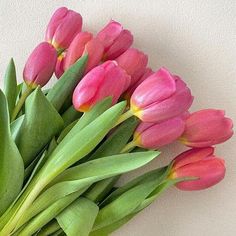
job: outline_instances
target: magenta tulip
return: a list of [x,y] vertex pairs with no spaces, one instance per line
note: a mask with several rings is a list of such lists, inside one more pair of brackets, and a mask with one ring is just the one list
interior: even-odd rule
[[88,111],[90,108],[98,102],[109,96],[113,97],[112,98],[112,104],[115,104],[118,100],[120,96],[123,92],[128,86],[130,82],[130,77],[124,70],[119,67],[115,61],[108,61],[96,67],[86,74],[84,78],[80,82],[77,86],[73,94],[73,104],[76,110],[84,112]]
[[170,177],[171,179],[186,178],[190,177],[194,179],[180,182],[175,185],[181,190],[185,190],[189,191],[206,189],[218,183],[224,178],[225,174],[225,167],[224,160],[214,156],[214,148],[210,147],[205,148],[197,149],[192,149],[185,152],[176,157],[173,162],[174,163]]
[[75,37],[65,54],[63,59],[58,60],[57,64],[56,75],[59,78],[63,73],[66,70],[72,65],[82,56],[86,53],[87,55],[88,53],[88,60],[86,66],[85,73],[86,73],[99,64],[102,58],[104,49],[102,44],[101,43],[98,39],[94,38],[92,34],[88,32],[81,32]]
[[116,58],[126,51],[132,44],[133,42],[133,37],[130,31],[123,29],[122,25],[118,22],[112,20],[97,34],[97,38],[101,41],[104,47],[104,55],[103,59],[106,60],[112,60]]
[[131,100],[131,112],[145,122],[160,122],[174,117],[179,116],[188,110],[192,103],[193,99],[190,89],[186,85],[178,76],[173,76],[166,68],[162,68],[144,81],[137,87],[132,95]]
[[54,47],[50,44],[46,42],[43,42],[38,45],[33,51],[29,57],[24,68],[23,75],[25,81],[27,85],[33,88],[37,87],[39,84],[42,88],[48,82],[52,75],[54,71],[56,65],[57,57],[57,52]]
[[160,123],[146,123],[142,122],[137,128],[134,134],[134,141],[137,147],[138,146],[143,148],[152,149],[157,149],[161,147],[171,143],[181,136],[181,135],[184,131],[185,124],[183,120],[180,117],[176,117]]
[[225,112],[221,110],[210,109],[201,110],[193,113],[186,119],[186,124],[185,131],[182,136],[180,140],[186,145],[192,147],[202,147],[211,146],[220,143],[224,142],[230,138],[233,134],[233,123],[231,119],[225,117]]
[[64,55],[62,54],[58,57],[55,69],[55,74],[58,79],[61,77],[64,72]]
[[142,52],[134,48],[130,48],[126,51],[116,59],[117,62],[119,66],[123,68],[131,77],[131,82],[130,86],[133,86],[144,73],[148,62],[148,57]]
[[144,74],[140,77],[136,83],[128,88],[124,95],[124,98],[128,100],[129,100],[135,90],[142,82],[148,78],[153,74],[155,73],[151,70],[153,69],[147,68],[146,67]]
[[60,49],[64,49],[68,48],[73,39],[76,35],[76,34],[80,32],[82,27],[82,18],[80,14],[71,10],[69,10],[65,7],[60,7],[62,8],[57,9],[50,20],[50,21],[47,27],[45,38],[45,40],[51,43],[55,48]]

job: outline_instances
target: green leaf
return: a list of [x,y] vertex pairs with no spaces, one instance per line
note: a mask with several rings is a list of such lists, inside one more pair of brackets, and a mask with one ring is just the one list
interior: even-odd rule
[[[88,112],[84,113],[75,126],[70,131],[66,136],[63,142],[70,142],[70,139],[80,131],[84,128],[101,115],[111,106],[112,101],[111,97],[108,97],[106,98],[100,102],[99,102]],[[123,103],[123,107],[124,105],[126,103]]]
[[136,169],[144,165],[154,159],[159,153],[151,151],[150,152],[127,154],[123,154],[106,157],[91,161],[71,168],[65,171],[54,180],[50,185],[47,190],[40,195],[25,212],[24,216],[21,219],[18,224],[18,227],[22,225],[30,219],[41,211],[45,209],[49,206],[54,202],[63,197],[76,191],[81,190],[81,194],[92,184],[97,181]]
[[138,213],[139,212],[150,205],[151,203],[155,201],[160,194],[170,187],[174,185],[177,181],[172,180],[168,180],[168,179],[166,180],[162,183],[157,186],[154,190],[140,205],[137,209],[135,209],[134,213]]
[[148,182],[138,185],[131,189],[127,191],[109,204],[100,210],[96,219],[93,230],[97,230],[104,227],[109,225],[115,222],[132,213],[141,203],[155,188],[155,181],[153,180]]
[[25,105],[25,118],[21,126],[16,138],[16,142],[25,164],[27,167],[34,159],[48,142],[60,131],[63,126],[63,121],[61,117],[51,104],[48,101],[45,96],[38,87],[27,99]]
[[70,124],[74,121],[78,119],[82,116],[83,113],[80,112],[76,110],[75,109],[73,106],[70,106],[62,115],[62,117],[64,121],[64,127],[68,126]]
[[59,214],[56,218],[59,224],[66,234],[66,235],[71,236],[88,236],[92,228],[97,215],[99,210],[98,206],[93,202],[85,198],[80,198],[75,201]]
[[1,216],[14,200],[19,193],[22,187],[24,176],[24,165],[20,154],[11,136],[9,120],[9,115],[6,98],[0,89],[0,141],[1,139],[0,146],[0,164],[1,162],[0,169],[0,214]]
[[96,158],[108,156],[120,153],[120,152],[125,146],[129,140],[133,133],[139,122],[138,118],[132,117],[131,117],[114,130],[114,132],[108,137],[104,143],[100,145],[100,146],[89,158],[89,160],[98,159]]
[[80,119],[76,120],[75,121],[71,123],[63,129],[57,140],[57,143],[60,143],[71,130],[78,122],[79,120]]
[[[157,178],[156,186],[152,192],[140,203],[140,205],[131,212],[124,217],[114,222],[113,223],[94,231],[89,235],[92,236],[101,236],[110,235],[111,233],[119,228],[125,224],[130,220],[142,210],[148,206],[164,191],[171,186],[177,182],[175,181],[166,179],[166,178],[169,173],[171,167],[169,165],[168,167],[164,167],[144,174],[144,175],[140,176],[124,185],[124,186],[117,190],[115,194],[111,194],[110,201],[110,203],[113,196],[113,200],[116,199],[123,194],[125,194],[125,190],[126,191],[133,188],[131,187],[137,186],[143,183],[148,180]],[[109,203],[109,201],[106,202]]]
[[75,192],[60,199],[54,203],[35,217],[24,226],[17,231],[16,234],[19,235],[25,236],[29,235],[33,235],[35,233],[46,224],[52,220],[54,218],[63,210],[68,206],[76,199],[78,198],[78,196],[82,193],[78,192]]
[[126,216],[120,220],[113,223],[107,226],[97,230],[93,231],[88,235],[91,236],[107,236],[109,235],[116,230],[125,224],[133,218],[136,214],[134,213],[135,214],[131,214]]
[[14,109],[16,103],[17,93],[17,85],[16,74],[15,65],[13,59],[11,59],[8,65],[6,73],[4,79],[4,91],[8,104],[8,108],[10,117]]
[[61,229],[60,226],[56,220],[53,220],[51,221],[41,229],[39,233],[38,232],[37,236],[46,236],[50,235],[55,232]]
[[[59,229],[59,230],[49,236],[66,236],[66,235],[62,229]],[[47,234],[47,236],[48,236],[48,235]]]
[[157,188],[166,176],[166,168],[162,168],[155,170],[145,174],[129,182],[122,187],[118,189],[109,196],[104,202],[98,215],[94,226],[93,231],[95,231],[116,223],[124,218],[129,215],[134,213],[135,209],[140,206],[145,199]]
[[[94,109],[87,113],[79,120],[78,124],[74,127],[57,147],[53,152],[46,164],[31,181],[29,185],[24,192],[17,202],[17,207],[15,207],[3,218],[9,220],[10,224],[6,227],[1,230],[6,233],[13,229],[21,216],[22,215],[18,211],[25,212],[47,184],[69,166],[73,164],[82,158],[86,155],[103,139],[106,134],[114,125],[117,121],[125,106],[125,102],[120,103],[112,107],[94,120],[93,114],[95,117],[102,111],[96,110],[100,106],[104,108],[104,102],[100,102]],[[50,161],[50,165],[53,165],[48,167],[48,161]],[[109,97],[105,102],[110,101]],[[51,157],[56,158],[51,161]],[[45,170],[45,166],[50,169]],[[4,226],[0,222],[0,227]],[[56,164],[57,168],[54,168]]]
[[[125,146],[132,135],[139,121],[135,117],[131,117],[115,129],[111,135],[106,139],[104,143],[100,145],[98,149],[90,156],[89,155],[88,160],[91,160],[103,157],[120,153],[120,152]],[[108,179],[105,179],[99,182],[94,184],[85,194],[86,197],[96,202],[98,202],[102,200],[112,188],[119,178],[119,175]]]
[[[110,108],[88,125],[84,127],[83,125],[84,121],[83,116],[78,123],[78,127],[76,124],[74,127],[62,141],[53,152],[44,166],[41,174],[44,178],[48,179],[48,183],[67,168],[69,167],[82,158],[94,149],[102,140],[112,127],[118,119],[122,113],[124,109],[126,104],[125,102],[121,102]],[[67,158],[64,157],[67,156]],[[50,173],[50,175],[47,174]]]
[[22,92],[22,90],[25,84],[23,81],[22,83],[18,84],[17,87],[17,98],[18,100]]
[[87,190],[83,196],[95,202],[96,203],[98,203],[103,200],[106,195],[111,191],[113,187],[120,177],[119,175],[117,176],[102,180],[96,183]]
[[17,136],[23,122],[25,117],[25,115],[23,115],[21,116],[15,120],[10,124],[11,134],[12,134],[12,138],[15,140]]
[[169,180],[165,181],[159,185],[157,187],[139,206],[130,214],[119,220],[109,225],[98,230],[94,231],[89,235],[92,236],[102,236],[109,235],[125,224],[138,214],[141,211],[145,208],[147,207],[157,199],[159,195],[167,189],[175,184],[175,181],[170,180],[168,181]]
[[[156,180],[157,181],[156,183],[158,184],[162,182],[166,177],[167,173],[167,169],[165,166],[164,168],[160,168],[155,170],[153,170],[138,177],[130,181],[124,185],[120,187],[109,195],[100,205],[100,207],[105,207],[103,206],[107,205],[113,201],[127,191],[139,185],[148,181]],[[139,153],[141,152],[136,152]]]
[[58,112],[66,100],[72,93],[74,89],[78,83],[81,79],[88,59],[88,55],[85,55],[76,62],[67,70],[64,73],[57,82],[50,90],[47,95],[48,99],[55,108]]

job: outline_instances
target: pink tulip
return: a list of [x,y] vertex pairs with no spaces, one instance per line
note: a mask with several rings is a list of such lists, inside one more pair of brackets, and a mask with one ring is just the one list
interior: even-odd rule
[[64,72],[64,56],[62,53],[57,59],[57,61],[55,69],[55,74],[57,78],[60,78]]
[[153,74],[155,73],[151,70],[153,69],[147,68],[146,67],[144,74],[140,77],[136,83],[128,88],[124,95],[124,98],[127,100],[129,100],[135,90],[142,82],[148,78]]
[[142,52],[134,48],[130,48],[117,58],[116,60],[119,66],[123,68],[131,77],[131,82],[130,86],[133,86],[144,73],[148,62],[148,57]]
[[55,48],[60,49],[64,49],[68,48],[73,39],[76,35],[76,34],[80,32],[82,27],[82,18],[80,14],[71,10],[69,10],[65,7],[60,7],[62,8],[57,9],[50,20],[46,31],[45,40],[51,43]]
[[171,143],[181,136],[181,135],[184,131],[185,124],[183,120],[179,117],[176,117],[160,123],[147,123],[143,122],[139,125],[135,131],[134,136],[134,141],[136,144],[136,146],[149,149],[157,149],[161,147]]
[[48,82],[52,75],[54,71],[56,65],[57,57],[57,52],[54,47],[50,44],[46,42],[43,42],[38,45],[33,51],[29,57],[24,68],[23,75],[25,81],[30,87],[34,88],[38,86],[39,85],[42,87]]
[[193,99],[190,89],[186,85],[178,76],[173,76],[166,68],[162,68],[144,81],[137,87],[132,95],[131,100],[131,111],[134,115],[138,117],[144,122],[160,122],[174,117],[179,116],[188,110],[192,103]]
[[119,67],[115,61],[107,61],[101,65],[97,66],[88,73],[84,77],[77,86],[73,94],[73,104],[76,110],[84,112],[88,111],[90,108],[98,102],[109,96],[113,97],[112,98],[112,104],[115,104],[118,100],[124,89],[126,89],[130,82],[130,78],[124,70]]
[[56,73],[55,73],[58,79],[63,73],[66,70],[72,65],[82,56],[86,53],[88,54],[88,60],[86,66],[85,73],[86,73],[99,64],[102,58],[104,49],[102,44],[101,43],[98,39],[93,38],[92,34],[88,32],[81,32],[75,37],[65,54],[63,59],[58,60],[57,66]]
[[233,134],[233,123],[231,119],[225,117],[225,112],[221,110],[210,109],[201,110],[193,113],[186,119],[186,124],[185,131],[182,136],[180,140],[186,145],[192,147],[202,147],[211,146],[220,143],[224,142],[230,138]]
[[181,190],[185,190],[189,191],[196,190],[200,190],[208,188],[218,183],[224,178],[225,174],[225,167],[224,160],[214,156],[214,148],[210,147],[198,149],[192,149],[185,152],[176,157],[173,162],[172,172],[169,178],[175,179],[182,178],[191,177],[196,179],[184,181],[177,183],[176,186]]
[[133,42],[133,37],[130,31],[123,29],[122,25],[118,22],[112,20],[97,34],[97,38],[101,41],[104,47],[104,59],[107,60],[112,60],[116,58],[126,51],[132,44]]

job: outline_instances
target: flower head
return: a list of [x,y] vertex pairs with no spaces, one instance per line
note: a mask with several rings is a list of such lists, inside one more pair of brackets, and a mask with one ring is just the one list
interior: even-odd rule
[[47,28],[45,38],[46,41],[51,43],[55,48],[60,49],[64,49],[68,48],[73,39],[76,35],[77,33],[81,31],[82,25],[82,18],[80,14],[74,11],[70,10],[69,11],[66,7],[62,7],[58,9],[57,9],[50,20],[48,25]]
[[176,157],[173,162],[172,172],[171,173],[170,178],[174,179],[183,178],[187,178],[189,177],[194,179],[192,180],[188,180],[177,183],[176,186],[181,190],[185,190],[189,191],[196,190],[200,190],[208,188],[218,183],[224,178],[225,174],[225,167],[224,160],[220,158],[214,156],[214,148],[210,147],[205,148],[197,149],[192,149],[185,152]]
[[118,22],[112,20],[98,33],[96,37],[100,40],[104,47],[104,59],[107,60],[112,60],[116,58],[126,51],[132,44],[133,42],[133,37],[130,31],[123,29],[122,25]]
[[98,102],[109,96],[113,97],[112,98],[112,104],[115,104],[118,100],[120,96],[130,83],[130,77],[124,70],[119,67],[115,61],[108,61],[96,67],[86,74],[84,78],[80,82],[75,89],[73,96],[73,104],[76,110],[84,112],[87,111]]
[[38,45],[33,51],[29,57],[26,63],[24,68],[23,75],[25,82],[31,87],[37,87],[39,84],[42,88],[48,82],[52,75],[54,71],[56,65],[57,57],[57,53],[54,47],[50,44],[46,42],[43,42]]
[[224,142],[230,138],[233,134],[233,121],[229,118],[225,117],[225,112],[221,110],[210,109],[206,109],[195,112],[191,114],[187,117],[186,122],[185,130],[183,134],[180,139],[185,145],[192,147],[202,147],[211,146],[220,143]]
[[173,76],[166,68],[161,68],[161,69],[149,77],[140,84],[135,90],[131,97],[131,112],[145,122],[160,122],[180,115],[187,111],[191,105],[193,100],[190,89],[186,85],[178,76]]

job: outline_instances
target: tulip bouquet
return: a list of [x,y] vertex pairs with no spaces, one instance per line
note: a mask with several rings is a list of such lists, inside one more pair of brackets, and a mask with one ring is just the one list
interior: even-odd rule
[[[62,6],[54,13],[46,29],[45,42],[40,43],[33,51],[26,62],[23,73],[24,83],[17,84],[14,61],[11,60],[7,69],[4,81],[4,92],[0,91],[0,236],[17,235],[23,236],[36,235],[103,236],[109,235],[127,222],[158,198],[160,194],[171,186],[175,186],[181,190],[200,190],[213,186],[223,179],[225,174],[224,160],[214,155],[214,145],[224,142],[232,136],[232,122],[222,110],[206,109],[192,113],[188,111],[193,101],[193,97],[189,88],[181,78],[162,66],[157,72],[147,67],[148,57],[143,52],[131,47],[133,40],[131,32],[123,28],[119,22],[111,21],[95,35],[82,30],[82,18],[79,14]],[[122,174],[139,168],[161,155],[159,148],[178,140],[189,149],[176,157],[168,166],[158,167],[120,186],[116,183]],[[50,88],[43,89],[54,73],[59,80]]]

